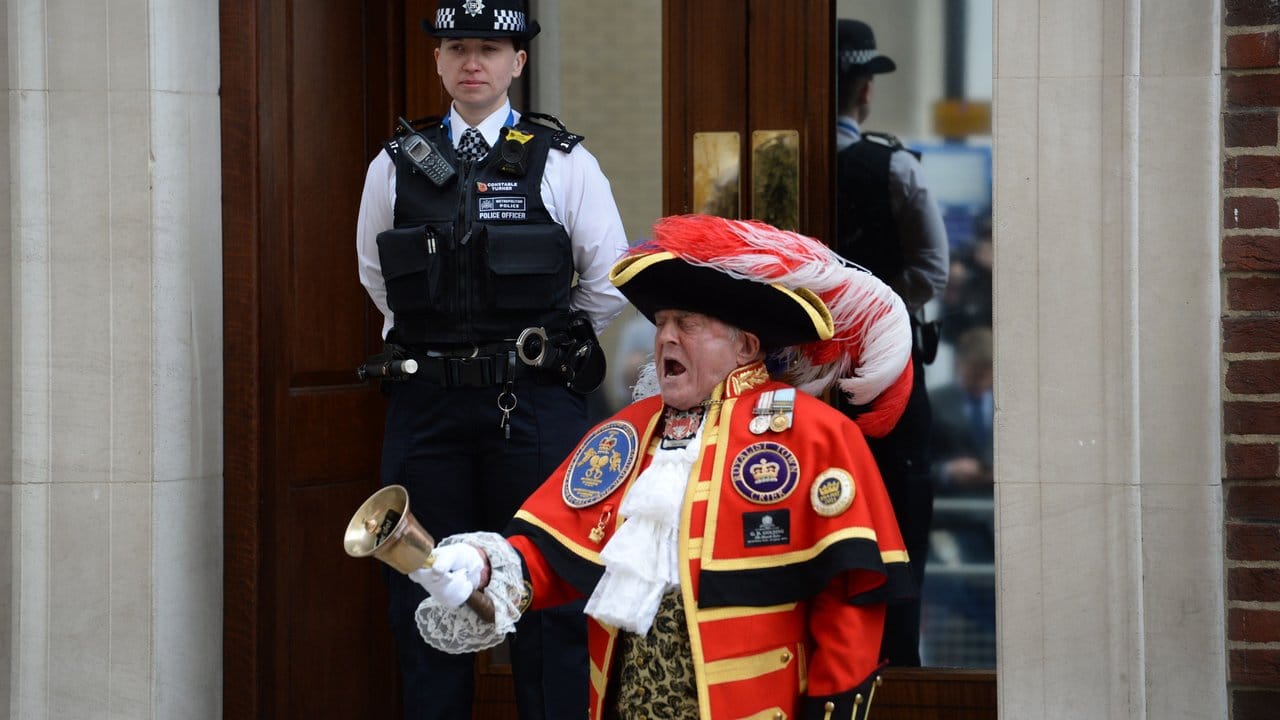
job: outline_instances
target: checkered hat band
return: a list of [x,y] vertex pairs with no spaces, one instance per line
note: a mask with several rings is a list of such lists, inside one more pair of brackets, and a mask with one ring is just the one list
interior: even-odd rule
[[849,67],[864,64],[875,58],[881,56],[876,49],[867,49],[865,50],[852,50],[844,51],[841,55],[841,62],[843,67]]
[[[526,30],[526,15],[523,11],[509,10],[494,10],[493,30],[497,31],[522,33]],[[437,9],[435,27],[439,29],[457,29],[455,8]]]
[[526,23],[525,13],[520,11],[512,10],[495,10],[494,29],[500,31],[524,32]]

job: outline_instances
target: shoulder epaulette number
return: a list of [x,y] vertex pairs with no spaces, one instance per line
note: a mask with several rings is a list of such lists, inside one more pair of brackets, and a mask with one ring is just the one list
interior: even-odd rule
[[583,136],[563,131],[558,131],[553,133],[550,140],[552,147],[566,153],[571,152],[574,147],[584,139]]

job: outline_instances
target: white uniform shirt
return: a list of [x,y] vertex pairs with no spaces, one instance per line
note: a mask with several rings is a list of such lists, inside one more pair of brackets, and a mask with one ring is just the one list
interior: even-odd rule
[[[921,165],[912,153],[902,151],[891,154],[889,172],[889,194],[891,210],[903,252],[904,266],[900,278],[883,278],[904,300],[910,309],[917,310],[930,300],[941,295],[946,284],[949,267],[949,249],[945,226],[940,211],[925,182]],[[837,118],[836,151],[844,150],[862,137],[857,121],[847,115]]]
[[[552,219],[564,226],[570,238],[574,265],[578,278],[570,299],[571,309],[587,312],[598,334],[626,306],[626,300],[608,279],[610,268],[628,247],[620,216],[608,182],[595,157],[579,144],[568,154],[553,148],[549,152],[540,187],[542,200]],[[387,305],[385,285],[376,240],[380,232],[393,228],[396,190],[396,166],[384,148],[370,163],[366,177],[357,221],[356,240],[360,281],[384,316],[383,338],[394,325],[394,315]],[[508,117],[520,118],[508,102],[476,126],[490,146],[494,146]],[[455,149],[468,125],[452,107],[449,120]]]

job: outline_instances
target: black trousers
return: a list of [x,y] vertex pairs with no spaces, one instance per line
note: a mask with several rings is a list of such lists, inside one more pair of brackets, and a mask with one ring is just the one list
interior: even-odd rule
[[924,378],[924,365],[917,355],[914,359],[913,388],[903,415],[892,431],[882,439],[868,438],[868,443],[883,478],[910,560],[910,568],[917,594],[913,599],[888,605],[880,655],[894,666],[917,666],[921,665],[920,648],[921,593],[923,586],[933,511],[934,489],[932,484],[930,443],[931,425],[931,410]]
[[[403,382],[388,383],[388,405],[382,463],[382,483],[406,486],[412,514],[436,540],[456,533],[482,530],[501,532],[520,505],[560,464],[587,430],[586,400],[557,383],[525,377],[516,381],[513,390],[517,407],[510,413],[511,438],[504,437],[497,399],[503,387],[445,388],[426,378],[412,376]],[[521,720],[544,720],[585,717],[588,703],[588,666],[585,618],[581,603],[524,615],[510,640],[518,712]],[[421,639],[413,614],[427,593],[405,576],[388,568],[391,625],[399,657],[405,720],[464,720],[471,717],[474,657],[437,652]]]
[[[887,607],[880,656],[895,666],[920,666],[920,593],[923,586],[933,511],[934,489],[932,484],[930,438],[932,418],[924,376],[924,365],[915,354],[912,391],[902,417],[892,430],[883,438],[866,438],[885,485],[910,559],[910,569],[917,593],[914,599],[892,603]],[[857,412],[842,401],[836,405],[852,416]]]

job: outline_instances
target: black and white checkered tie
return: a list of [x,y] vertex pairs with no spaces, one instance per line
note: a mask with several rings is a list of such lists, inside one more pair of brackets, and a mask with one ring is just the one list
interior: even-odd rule
[[457,150],[460,159],[476,162],[485,156],[489,149],[488,145],[478,129],[474,128],[468,128],[463,134]]

